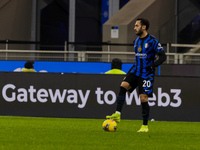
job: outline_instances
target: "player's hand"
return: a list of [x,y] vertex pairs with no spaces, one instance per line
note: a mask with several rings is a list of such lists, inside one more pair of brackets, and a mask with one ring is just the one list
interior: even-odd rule
[[152,65],[150,65],[145,68],[147,71],[151,71],[155,69],[156,68]]

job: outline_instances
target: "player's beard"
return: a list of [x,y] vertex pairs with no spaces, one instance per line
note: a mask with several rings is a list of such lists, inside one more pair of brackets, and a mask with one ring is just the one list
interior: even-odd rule
[[137,36],[141,36],[143,33],[143,31],[141,27],[138,32],[136,34]]

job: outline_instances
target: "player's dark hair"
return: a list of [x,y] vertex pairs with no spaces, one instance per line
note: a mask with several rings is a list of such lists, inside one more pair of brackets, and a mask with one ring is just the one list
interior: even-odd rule
[[119,58],[115,58],[112,60],[111,69],[120,69],[121,71],[122,67],[122,62]]
[[146,26],[146,30],[148,30],[150,25],[149,21],[146,19],[142,18],[138,18],[137,21],[140,21],[142,26],[145,25]]

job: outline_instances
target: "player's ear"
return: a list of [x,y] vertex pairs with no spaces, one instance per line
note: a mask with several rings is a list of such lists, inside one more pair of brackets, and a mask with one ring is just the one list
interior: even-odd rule
[[142,28],[144,30],[146,30],[146,25],[143,25]]

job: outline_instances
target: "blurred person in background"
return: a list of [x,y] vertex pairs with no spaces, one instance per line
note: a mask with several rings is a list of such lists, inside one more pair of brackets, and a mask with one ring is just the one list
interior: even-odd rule
[[27,61],[24,66],[24,69],[23,67],[21,71],[24,72],[36,72],[36,70],[34,70],[34,61]]
[[110,70],[104,73],[107,74],[127,74],[125,72],[121,70],[122,68],[122,61],[118,58],[114,58],[111,63],[111,70]]

